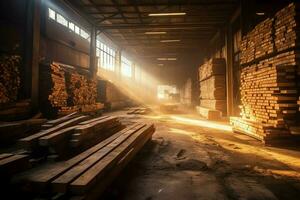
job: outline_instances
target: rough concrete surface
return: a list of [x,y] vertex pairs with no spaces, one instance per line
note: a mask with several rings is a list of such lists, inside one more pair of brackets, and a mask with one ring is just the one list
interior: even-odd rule
[[246,200],[300,199],[300,149],[294,149],[290,150],[285,148],[266,147],[258,141],[247,136],[231,132],[230,127],[225,123],[217,123],[203,120],[197,116],[180,114],[170,115],[153,114],[148,116],[129,116],[136,120],[147,121],[153,121],[156,127],[156,131],[152,139],[126,168],[105,193],[102,199],[147,200],[167,200],[171,199],[186,200],[202,199],[207,200],[233,199]]

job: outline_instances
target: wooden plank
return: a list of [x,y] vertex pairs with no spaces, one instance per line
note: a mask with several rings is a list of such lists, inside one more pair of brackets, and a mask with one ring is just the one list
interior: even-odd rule
[[77,126],[73,126],[62,129],[45,136],[39,138],[39,145],[43,146],[47,146],[56,144],[61,141],[65,139],[65,138],[69,136],[70,137],[73,132],[74,134],[74,130],[78,127],[80,127],[80,125],[75,125]]
[[95,118],[85,121],[84,121],[78,124],[82,125],[85,125],[96,121],[104,119],[110,117],[108,116],[102,116]]
[[71,119],[75,118],[78,113],[79,112],[74,112],[70,114],[59,118],[54,120],[51,120],[45,123],[47,124],[44,125],[51,126],[55,126],[59,124],[67,121]]
[[122,159],[122,157],[126,155],[137,143],[137,141],[139,141],[146,137],[149,133],[149,131],[153,130],[154,128],[153,123],[152,125],[148,125],[136,132],[124,142],[109,154],[102,159],[70,184],[70,191],[74,194],[82,194],[84,193],[90,188],[102,177],[114,166]]
[[5,159],[3,158],[7,158],[14,155],[10,153],[3,153],[1,154],[0,155],[0,160]]
[[121,172],[126,166],[140,150],[146,143],[148,141],[151,139],[153,133],[154,133],[155,129],[151,130],[153,131],[149,131],[149,133],[144,137],[140,140],[137,140],[135,144],[133,145],[134,147],[127,151],[121,159],[115,164],[113,169],[108,171],[105,175],[105,176],[101,177],[101,181],[98,181],[89,191],[84,194],[80,196],[74,196],[70,199],[74,200],[77,199],[91,200],[95,200],[100,198],[100,196],[103,192],[112,182]]
[[69,120],[54,127],[46,130],[44,130],[36,134],[23,138],[19,140],[19,144],[24,148],[31,148],[37,145],[38,145],[38,139],[41,137],[45,136],[54,132],[60,130],[69,126],[75,125],[82,121],[87,119],[89,117],[85,116],[80,116],[73,119]]
[[126,132],[130,130],[138,130],[143,127],[144,127],[144,125],[139,123],[136,123],[122,130],[103,141],[87,150],[80,154],[67,161],[63,162],[56,163],[52,165],[49,165],[38,170],[34,171],[31,173],[26,177],[30,182],[34,184],[34,185],[37,190],[42,190],[46,188],[44,187],[53,180],[74,166],[83,160],[87,157],[98,151],[100,149],[104,147],[119,137]]
[[28,155],[14,155],[0,160],[0,176],[3,177],[8,177],[15,173],[20,172],[24,170],[30,168],[29,157]]
[[115,140],[103,148],[93,154],[71,169],[67,172],[62,175],[52,182],[52,187],[55,192],[66,192],[68,184],[79,176],[96,163],[107,155],[116,148],[123,142],[136,132],[136,130],[132,129],[123,134]]

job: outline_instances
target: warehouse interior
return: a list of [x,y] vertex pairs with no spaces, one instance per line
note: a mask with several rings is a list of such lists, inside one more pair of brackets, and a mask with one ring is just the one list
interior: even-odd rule
[[153,200],[235,199],[260,200],[299,199],[300,191],[300,29],[300,4],[294,0],[123,0],[11,0],[0,2],[0,149],[0,182],[3,199],[86,200],[96,199]]

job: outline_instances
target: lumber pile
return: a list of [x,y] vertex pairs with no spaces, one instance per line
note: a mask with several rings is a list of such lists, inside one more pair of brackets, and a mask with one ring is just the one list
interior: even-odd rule
[[41,146],[39,144],[39,138],[43,137],[56,132],[63,129],[67,128],[71,126],[74,126],[83,121],[88,119],[88,117],[87,116],[79,115],[80,116],[76,116],[72,117],[66,121],[63,122],[57,125],[52,127],[45,130],[42,130],[32,135],[19,139],[18,142],[20,147],[25,149],[30,152],[31,152],[32,155],[35,155],[40,156],[46,153],[47,153],[47,149],[41,148]]
[[89,79],[85,76],[80,74],[75,71],[68,71],[66,74],[66,80],[67,88],[69,96],[68,95],[69,105],[88,105],[95,104],[96,102],[97,92],[97,88],[96,81],[91,79]]
[[0,146],[6,146],[14,143],[20,138],[28,136],[40,130],[42,126],[42,124],[46,122],[46,119],[29,119],[27,120],[18,121],[10,122],[4,122],[0,123]]
[[274,19],[272,18],[267,18],[267,19],[260,23],[251,31],[244,37],[241,43],[241,52],[240,63],[242,64],[250,62],[254,60],[255,59],[265,56],[265,55],[273,53],[274,49],[273,34],[273,23]]
[[180,91],[181,103],[185,105],[190,106],[192,103],[192,80],[190,77],[185,83]]
[[131,115],[132,113],[133,115],[137,114],[141,115],[145,115],[151,112],[151,109],[150,108],[142,107],[134,107],[136,108],[131,108],[127,110],[129,111],[126,113]]
[[80,111],[84,113],[96,113],[103,108],[103,104],[97,102],[97,81],[84,74],[79,74],[75,68],[66,67],[65,65],[53,62],[54,63],[42,63],[40,73],[40,97],[41,107],[44,114],[49,117],[55,117],[60,116],[67,115],[74,112]]
[[299,4],[293,3],[292,3],[275,14],[275,23],[274,27],[275,31],[275,44],[277,51],[280,51],[288,49],[295,47],[299,44],[299,38],[297,38],[297,34],[299,33],[299,25],[297,25],[297,21],[299,20],[299,16],[298,15],[297,10],[299,10]]
[[37,157],[41,157],[46,156],[61,159],[71,156],[93,145],[98,142],[103,140],[110,136],[123,127],[117,117],[103,116],[90,119],[87,117],[76,113],[72,113],[72,114],[53,120],[47,122],[42,126],[42,130],[31,135],[20,139],[18,144],[23,148],[30,152],[32,156]]
[[[27,155],[22,155],[7,153],[3,153],[1,154],[0,155],[0,181],[1,183],[5,181],[11,177],[14,174],[21,172],[30,168],[29,156]],[[7,183],[8,182],[4,183],[7,184]]]
[[[297,45],[298,28],[295,22],[297,18],[296,5],[292,3],[275,14],[275,17],[267,20],[258,25],[259,28],[268,21],[274,21],[271,26],[272,38],[274,49],[272,53],[267,52],[263,57],[256,57],[248,60],[244,58],[240,61],[242,66],[241,79],[241,117],[239,118],[231,118],[231,122],[237,132],[241,132],[252,136],[262,141],[267,144],[279,143],[285,141],[292,140],[292,136],[296,132],[299,121],[299,106],[296,104],[299,97],[299,51],[295,48]],[[250,32],[245,38],[253,37]],[[257,49],[259,44],[255,44]],[[247,50],[242,49],[242,52]]]
[[153,124],[135,123],[131,125],[107,138],[68,160],[46,165],[27,173],[23,178],[30,182],[31,188],[35,194],[41,194],[54,195],[58,193],[65,194],[67,198],[74,197],[84,199],[97,199],[104,190],[121,171],[126,165],[151,137],[155,130]]
[[20,100],[16,102],[12,102],[3,106],[1,104],[0,115],[0,120],[3,121],[14,121],[27,119],[30,117],[31,113],[31,108],[30,104],[31,104],[30,100],[26,99],[24,100]]
[[[200,105],[197,109],[199,112],[201,109],[201,114],[208,113],[207,109],[213,110],[214,113],[218,111],[222,114],[226,114],[226,83],[225,70],[226,72],[225,60],[221,58],[217,59],[214,58],[209,60],[199,67],[199,77],[200,99]],[[208,118],[208,115],[204,115],[204,117]]]
[[41,108],[43,112],[43,113],[47,113],[47,115],[55,115],[59,112],[60,108],[68,106],[67,105],[67,101],[68,95],[66,90],[65,73],[65,72],[62,67],[61,67],[57,64],[53,63],[47,64],[49,63],[42,63],[40,66],[40,102],[42,103]]
[[14,102],[17,100],[18,95],[18,91],[20,87],[20,71],[19,73],[20,68],[21,60],[20,56],[14,55],[1,55],[0,58],[0,105],[9,103]]
[[105,109],[110,110],[118,109],[126,107],[128,104],[128,97],[121,91],[112,83],[110,81],[104,80],[98,80],[98,96],[97,98],[99,102],[104,103]]

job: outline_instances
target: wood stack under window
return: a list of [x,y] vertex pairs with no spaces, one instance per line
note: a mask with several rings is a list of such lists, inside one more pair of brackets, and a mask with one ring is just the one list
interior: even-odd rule
[[18,95],[18,91],[20,87],[20,75],[19,71],[20,65],[20,57],[16,55],[1,55],[0,58],[0,104],[5,104],[9,103],[14,102],[17,100]]
[[[295,47],[297,42],[296,37],[299,32],[295,22],[297,17],[296,12],[296,5],[293,3],[276,13],[275,17],[266,21],[273,21],[271,29],[273,39],[274,47],[273,53],[268,52],[262,57],[258,57],[249,61],[245,56],[241,61],[242,68],[241,79],[241,98],[242,102],[241,109],[241,117],[232,117],[231,122],[234,126],[234,130],[240,132],[245,133],[263,141],[267,144],[271,144],[284,141],[291,140],[292,136],[298,133],[294,131],[299,124],[299,106],[297,102],[299,98],[299,58],[300,54]],[[243,40],[243,44],[250,40],[254,41],[250,32]],[[246,55],[247,49],[242,49],[242,54]],[[255,49],[259,48],[260,43],[255,44]],[[263,27],[260,23],[257,27]],[[262,24],[266,23],[265,20]],[[267,33],[271,32],[268,30]]]
[[67,69],[57,63],[52,63],[50,64],[42,64],[40,80],[41,88],[40,86],[41,107],[44,113],[49,116],[61,115],[65,115],[74,112],[78,111],[87,112],[97,112],[98,110],[103,108],[103,104],[96,102],[97,94],[97,85],[96,81],[90,78],[86,75],[79,74],[75,69]]
[[199,70],[200,102],[200,106],[197,108],[200,114],[208,118],[208,113],[211,109],[211,111],[218,111],[222,114],[226,114],[226,80],[225,73],[226,69],[225,65],[225,61],[222,57],[217,59],[212,59],[200,66]]

